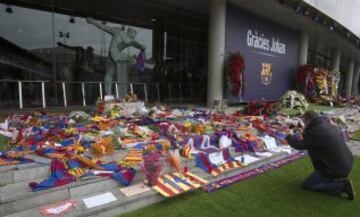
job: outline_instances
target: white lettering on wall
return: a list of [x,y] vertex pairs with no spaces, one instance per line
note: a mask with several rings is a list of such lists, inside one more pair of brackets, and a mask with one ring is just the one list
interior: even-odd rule
[[247,46],[266,51],[268,51],[281,54],[286,54],[286,44],[281,42],[278,38],[276,38],[272,37],[270,41],[269,37],[268,39],[263,33],[259,35],[257,31],[248,30],[247,33]]

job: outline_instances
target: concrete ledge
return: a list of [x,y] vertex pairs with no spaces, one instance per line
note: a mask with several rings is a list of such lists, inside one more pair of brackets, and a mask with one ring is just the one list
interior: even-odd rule
[[26,170],[14,171],[13,174],[14,179],[13,182],[14,183],[22,182],[27,181],[32,181],[36,179],[43,178],[47,177],[49,174],[49,166],[39,166],[41,167],[30,168]]
[[36,166],[37,166],[41,165],[37,163],[26,163],[24,164],[13,165],[5,166],[0,166],[0,174],[3,173],[10,172],[12,171],[24,169]]
[[13,173],[9,172],[7,173],[0,173],[0,186],[7,185],[5,184],[13,183],[14,181]]
[[[114,216],[134,210],[159,202],[165,199],[154,190],[141,194],[130,197],[127,197],[122,194],[119,189],[121,186],[112,179],[104,179],[100,180],[85,180],[75,183],[66,186],[52,189],[48,192],[37,192],[28,198],[24,198],[17,200],[12,199],[11,203],[6,203],[0,206],[0,216],[10,215],[6,217],[31,217],[40,216],[39,207],[64,200],[71,199],[75,199],[77,202],[76,208],[62,216],[66,217],[105,216]],[[210,174],[206,173],[199,168],[192,168],[191,171],[209,181],[212,182],[244,172],[284,158],[289,155],[282,153],[255,163],[243,168],[230,170],[216,177],[212,177]],[[100,194],[110,192],[118,199],[116,201],[100,206],[89,209],[88,210],[82,200],[85,198]],[[134,184],[142,182],[145,177],[139,172],[133,182]],[[191,160],[191,167],[194,167],[194,162]],[[166,168],[164,173],[168,172],[169,168]]]
[[67,189],[63,189],[65,190],[57,191],[55,195],[50,193],[44,194],[42,194],[41,197],[35,197],[16,200],[15,202],[0,205],[0,216],[3,216],[19,212],[36,207],[38,207],[60,201],[65,200],[70,198],[69,194]]

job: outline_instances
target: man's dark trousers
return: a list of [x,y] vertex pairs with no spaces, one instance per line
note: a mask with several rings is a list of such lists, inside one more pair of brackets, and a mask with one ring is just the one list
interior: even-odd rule
[[303,181],[302,186],[303,188],[314,191],[331,193],[334,194],[340,194],[342,190],[343,186],[342,181],[338,179],[333,179],[323,176],[317,172],[315,170],[308,178]]

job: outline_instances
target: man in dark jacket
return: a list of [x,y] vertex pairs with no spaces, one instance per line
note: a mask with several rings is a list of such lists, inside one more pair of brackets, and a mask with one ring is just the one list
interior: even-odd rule
[[336,127],[332,125],[322,117],[313,111],[306,111],[304,119],[306,127],[302,136],[290,134],[286,138],[290,146],[298,150],[307,150],[315,170],[307,179],[302,182],[302,187],[309,190],[331,193],[340,195],[345,194],[349,200],[353,200],[355,195],[351,181],[348,178],[353,166],[353,157],[342,136]]

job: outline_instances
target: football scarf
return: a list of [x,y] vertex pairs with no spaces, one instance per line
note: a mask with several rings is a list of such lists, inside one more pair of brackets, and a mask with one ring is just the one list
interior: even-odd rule
[[217,176],[226,171],[237,168],[243,167],[243,165],[239,162],[234,160],[230,155],[228,149],[225,149],[220,152],[216,153],[212,153],[220,156],[214,157],[212,157],[212,154],[207,155],[202,153],[199,153],[195,158],[196,166],[200,168],[206,172],[211,174],[213,176]]
[[54,187],[65,185],[75,181],[80,178],[87,175],[94,175],[89,172],[89,169],[98,169],[104,171],[112,171],[109,173],[99,173],[99,176],[111,177],[115,180],[120,184],[125,185],[129,185],[133,179],[136,173],[135,169],[128,167],[124,167],[120,166],[114,162],[106,163],[102,165],[100,161],[94,162],[87,157],[77,156],[77,157],[66,162],[56,159],[52,160],[50,168],[50,177],[46,179],[39,183],[31,182],[29,185],[33,191],[38,191],[48,189]]
[[223,179],[204,186],[203,187],[204,190],[208,192],[213,192],[231,185],[236,183],[262,174],[268,171],[279,168],[299,159],[303,158],[306,154],[302,152],[298,152],[298,153],[291,155],[287,156],[287,157],[265,165],[245,172],[242,172],[236,175],[229,177],[227,177]]

